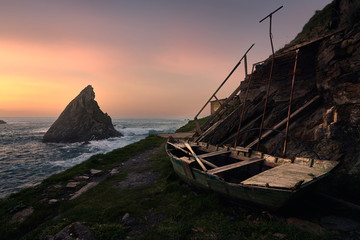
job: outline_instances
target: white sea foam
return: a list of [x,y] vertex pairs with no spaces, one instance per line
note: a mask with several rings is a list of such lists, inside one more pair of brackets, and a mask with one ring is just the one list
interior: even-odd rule
[[107,140],[92,141],[88,144],[78,143],[72,143],[68,144],[60,143],[42,143],[42,136],[48,129],[55,120],[54,118],[9,118],[4,120],[11,124],[0,129],[0,133],[2,144],[0,148],[0,198],[4,197],[25,187],[40,183],[43,179],[53,174],[66,169],[87,160],[94,154],[105,153],[138,141],[149,135],[164,132],[171,132],[187,122],[181,119],[124,119],[118,118],[112,119],[116,129],[124,135],[123,137],[105,139]]
[[33,133],[44,133],[45,134],[49,128],[47,127],[43,128],[40,128],[31,130],[30,132]]

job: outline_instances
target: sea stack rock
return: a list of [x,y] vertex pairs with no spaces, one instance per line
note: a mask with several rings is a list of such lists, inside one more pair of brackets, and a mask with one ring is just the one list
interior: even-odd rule
[[49,129],[43,137],[43,142],[51,142],[66,143],[79,142],[104,139],[112,137],[119,137],[123,135],[114,129],[111,118],[107,114],[102,112],[99,107],[97,102],[95,100],[95,94],[92,86],[90,85],[81,91],[79,95],[69,103],[65,109]]
[[0,124],[6,124],[6,122],[2,120],[0,120]]

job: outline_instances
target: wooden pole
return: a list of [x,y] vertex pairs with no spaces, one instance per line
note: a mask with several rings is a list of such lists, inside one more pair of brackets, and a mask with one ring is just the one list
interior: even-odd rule
[[259,133],[259,140],[257,146],[257,150],[259,149],[260,143],[262,137],[262,133],[264,121],[267,105],[271,82],[275,56],[272,38],[273,38],[272,31],[272,15],[283,7],[284,6],[279,7],[279,8],[272,12],[261,20],[258,22],[260,23],[266,19],[266,18],[270,18],[269,30],[269,34],[272,52],[272,62],[269,79],[268,82],[267,92],[264,106],[264,110],[262,118],[262,120]]
[[247,67],[247,55],[245,55],[244,62],[244,63],[245,76],[246,78],[248,74]]
[[260,144],[260,143],[262,136],[262,132],[265,118],[267,106],[271,83],[273,70],[274,64],[274,58],[273,56],[271,67],[270,74],[268,82],[267,91],[265,100],[264,109],[262,117],[262,121],[261,122],[259,134],[257,148],[256,148],[258,151]]
[[[296,115],[305,109],[319,99],[321,97],[318,95],[316,96],[308,102],[291,114],[290,117],[291,118],[295,117]],[[273,127],[271,128],[273,129],[277,129],[284,125],[288,119],[286,118],[279,123]],[[259,139],[257,139],[253,141],[253,142],[246,146],[246,148],[250,148],[252,147],[259,142]],[[262,135],[262,138],[264,138],[271,134],[273,131],[274,130],[270,130],[266,132]]]
[[297,64],[299,50],[300,49],[296,50],[295,62],[294,65],[292,81],[290,96],[288,112],[287,122],[286,126],[286,130],[284,144],[283,152],[283,156],[286,157],[287,142],[289,126],[290,120],[291,108],[293,96],[293,92],[294,88],[295,79]]
[[242,122],[244,113],[246,108],[246,103],[250,86],[254,70],[255,66],[255,64],[253,64],[252,69],[251,75],[249,76],[249,80],[245,96],[244,103],[242,105],[242,109],[239,123],[238,128],[237,134],[235,140],[234,147],[238,146],[237,145],[238,140]]
[[207,170],[207,168],[206,168],[198,157],[193,150],[190,145],[186,142],[185,141],[185,146],[187,147],[194,157],[195,159],[203,170],[206,172]]
[[[177,149],[181,150],[183,152],[187,155],[189,156],[193,156],[192,154],[186,151],[182,148],[177,146],[177,145],[170,142],[168,142],[166,143],[176,148]],[[219,167],[218,166],[201,158],[199,158],[201,161],[211,167],[215,168]]]
[[197,115],[194,117],[197,118],[203,110],[215,95],[222,87],[225,83],[230,77],[237,68],[241,63],[241,62],[246,55],[251,49],[255,44],[255,43],[250,46],[250,47],[245,53],[233,69],[223,82],[221,84],[218,88],[212,95],[206,103],[201,109]]

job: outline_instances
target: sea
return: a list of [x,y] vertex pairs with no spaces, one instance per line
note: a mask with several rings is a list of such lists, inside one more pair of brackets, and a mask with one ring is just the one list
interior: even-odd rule
[[173,119],[112,118],[115,129],[122,133],[124,137],[111,138],[104,140],[90,141],[90,144],[78,143],[42,143],[42,137],[57,118],[0,118],[8,124],[0,124],[0,198],[4,198],[11,194],[40,183],[43,180],[53,174],[63,171],[88,159],[93,155],[101,153],[106,153],[118,148],[120,148],[145,138],[150,134],[167,133],[173,132],[180,127],[186,124],[188,120],[183,118]]

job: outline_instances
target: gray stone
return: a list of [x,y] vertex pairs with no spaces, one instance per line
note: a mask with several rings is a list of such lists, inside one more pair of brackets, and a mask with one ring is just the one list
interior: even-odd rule
[[102,170],[92,169],[90,171],[92,175],[95,175],[102,172]]
[[130,214],[129,213],[125,213],[123,217],[122,218],[123,223],[124,222],[127,221],[130,216]]
[[120,172],[119,171],[119,170],[115,168],[111,170],[110,175],[114,175]]
[[10,222],[11,223],[21,223],[29,216],[34,212],[34,209],[32,207],[28,207],[28,208],[22,210],[14,214]]
[[49,204],[53,204],[59,202],[59,200],[55,199],[50,199],[49,202]]
[[68,188],[74,188],[80,184],[80,182],[67,182],[69,183],[65,186]]
[[79,222],[76,222],[69,225],[55,235],[53,239],[56,240],[95,240],[95,237],[93,233],[86,226]]
[[84,175],[80,176],[75,177],[76,180],[87,180],[90,178],[88,176]]
[[301,230],[304,231],[317,235],[321,235],[325,233],[326,232],[324,228],[319,225],[312,222],[301,219],[295,218],[289,218],[285,221],[289,224],[292,225]]
[[105,113],[103,113],[95,100],[95,94],[91,85],[84,88],[81,92],[75,99],[71,101],[43,137],[43,142],[62,142],[66,143],[77,142],[85,142],[87,141],[104,139],[112,137],[119,137],[123,135],[115,130],[110,117]]

